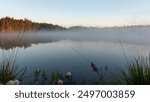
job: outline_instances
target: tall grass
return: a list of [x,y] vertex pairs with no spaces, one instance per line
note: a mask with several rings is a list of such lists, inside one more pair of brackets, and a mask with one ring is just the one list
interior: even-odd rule
[[149,58],[140,57],[136,58],[130,63],[128,65],[128,69],[126,71],[124,70],[121,71],[122,84],[133,85],[150,85],[150,55]]
[[[16,64],[17,56],[19,51],[19,47],[14,48],[10,51],[5,49],[5,44],[7,44],[6,35],[7,37],[6,33],[3,33],[2,37],[3,37],[1,41],[0,42],[1,46],[2,44],[1,50],[2,48],[2,62],[0,64],[0,82],[1,84],[5,84],[10,80],[14,80],[16,79],[20,81],[22,80],[24,73],[25,75],[26,69],[27,68],[21,68],[23,69],[18,68],[18,65]],[[18,34],[16,42],[13,43],[19,43],[19,45],[21,44],[25,30],[21,31]]]
[[17,65],[12,66],[9,61],[10,60],[6,60],[4,61],[3,61],[0,67],[0,83],[2,84],[6,84],[9,80],[13,80],[18,79],[20,82],[22,80],[23,76],[26,71],[26,67],[21,69],[20,68],[19,70]]

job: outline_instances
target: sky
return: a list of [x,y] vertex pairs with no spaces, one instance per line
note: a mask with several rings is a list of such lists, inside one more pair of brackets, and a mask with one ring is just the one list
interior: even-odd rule
[[0,0],[0,18],[3,17],[10,16],[8,17],[13,17],[19,19],[27,18],[33,21],[38,22],[44,22],[56,24],[68,27],[69,26],[88,26],[103,27],[116,26],[137,25],[149,25],[150,23],[150,0]]

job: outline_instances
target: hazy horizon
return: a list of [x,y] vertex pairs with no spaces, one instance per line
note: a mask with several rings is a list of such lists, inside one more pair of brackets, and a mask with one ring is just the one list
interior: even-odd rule
[[[13,32],[5,33],[0,32],[0,39],[4,44],[0,45],[0,47],[8,49],[11,48],[15,47],[20,46],[30,47],[32,43],[33,44],[46,43],[51,42],[49,43],[56,42],[57,42],[65,40],[69,41],[86,42],[100,42],[119,43],[120,40],[123,44],[128,44],[142,46],[148,46],[150,45],[150,41],[149,39],[150,35],[149,34],[150,30],[150,26],[147,26],[143,27],[133,27],[123,28],[125,27],[119,28],[115,28],[97,29],[78,29],[59,31],[60,30],[52,31],[43,30],[35,32],[27,32],[23,33],[23,34],[22,45],[18,45],[21,43],[16,43],[18,40],[18,34],[22,34],[22,33]],[[12,42],[16,42],[12,45],[11,47]],[[4,46],[6,43],[6,47]]]

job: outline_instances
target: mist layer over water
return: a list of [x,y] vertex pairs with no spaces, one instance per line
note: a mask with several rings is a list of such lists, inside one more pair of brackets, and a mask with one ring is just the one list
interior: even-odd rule
[[119,28],[115,27],[111,28],[100,28],[102,29],[95,28],[71,30],[61,31],[44,31],[34,32],[16,33],[0,33],[0,40],[3,41],[9,41],[18,40],[22,39],[22,41],[31,42],[31,43],[36,42],[38,43],[43,42],[48,42],[64,40],[82,41],[96,41],[113,42],[118,42],[119,40],[123,42],[121,43],[134,44],[138,44],[149,45],[150,43],[150,39],[149,41],[150,35],[150,27],[148,26],[142,27],[138,26],[140,27],[125,27]]
[[62,40],[66,39],[78,41],[101,41],[114,42],[118,42],[118,40],[120,40],[124,42],[124,43],[139,44],[149,45],[150,43],[150,39],[149,41],[150,35],[150,27],[130,27],[124,28],[124,27],[122,28],[109,28],[93,29],[89,29],[75,30],[60,32],[38,32],[37,34],[37,38],[44,39],[51,38],[57,40]]

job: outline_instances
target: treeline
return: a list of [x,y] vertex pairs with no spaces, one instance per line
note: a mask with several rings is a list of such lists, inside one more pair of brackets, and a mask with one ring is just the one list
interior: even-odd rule
[[32,31],[47,30],[65,30],[65,28],[58,25],[56,25],[45,23],[40,23],[32,22],[32,21],[25,18],[26,19],[18,19],[20,20],[8,17],[4,17],[6,18],[1,18],[0,21],[0,32],[13,32],[25,30],[26,31]]

